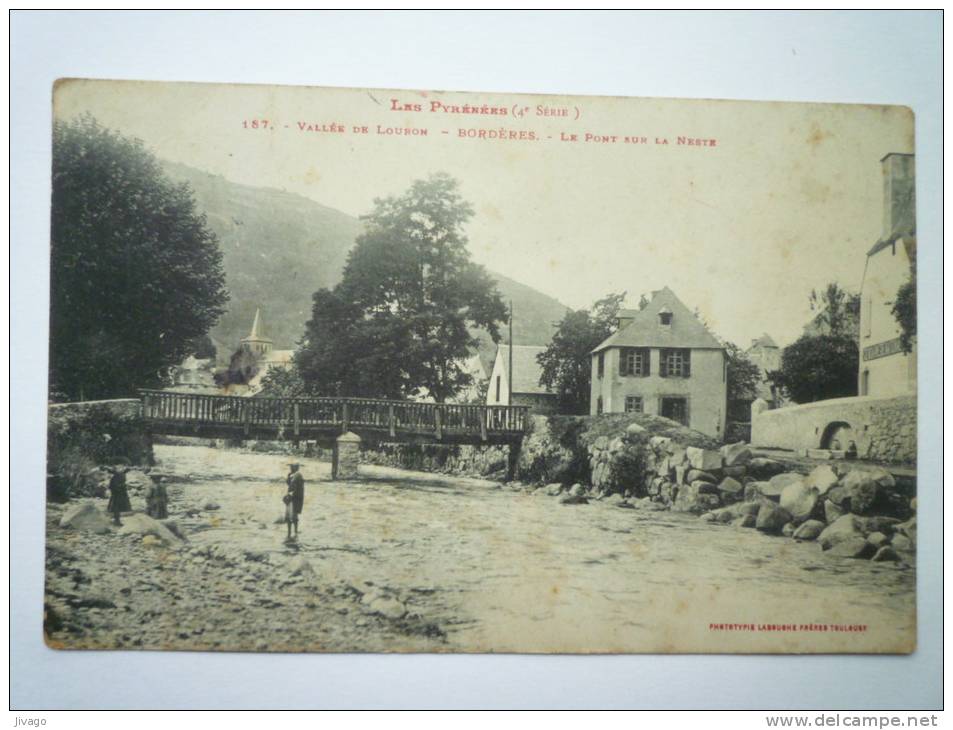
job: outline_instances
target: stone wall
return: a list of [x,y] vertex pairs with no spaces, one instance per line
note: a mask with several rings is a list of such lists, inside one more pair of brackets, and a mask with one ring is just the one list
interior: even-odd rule
[[917,450],[917,412],[915,396],[899,396],[886,398],[864,397],[842,398],[758,412],[757,408],[752,408],[752,427],[751,442],[753,446],[788,449],[797,452],[826,447],[825,438],[835,428],[845,428],[857,445],[858,458],[889,463],[915,463]]
[[419,445],[394,443],[363,448],[360,462],[437,473],[454,474],[454,475],[504,478],[506,473],[508,446],[490,446],[482,447],[466,445],[458,446],[430,445]]

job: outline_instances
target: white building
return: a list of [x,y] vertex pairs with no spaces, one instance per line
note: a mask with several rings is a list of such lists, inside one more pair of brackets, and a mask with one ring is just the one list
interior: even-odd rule
[[[512,374],[510,370],[510,345],[499,345],[488,385],[486,403],[489,406],[521,405],[530,406],[533,412],[542,413],[554,413],[559,405],[557,395],[543,386],[539,382],[542,369],[537,360],[537,356],[546,350],[546,346],[513,345]],[[512,377],[512,403],[509,396]]]
[[861,291],[860,336],[860,354],[858,393],[863,396],[887,396],[916,393],[916,346],[909,355],[901,350],[900,328],[891,310],[899,288],[909,279],[916,251],[915,202],[915,170],[914,155],[891,153],[882,159],[884,186],[883,232],[880,240],[868,251]]

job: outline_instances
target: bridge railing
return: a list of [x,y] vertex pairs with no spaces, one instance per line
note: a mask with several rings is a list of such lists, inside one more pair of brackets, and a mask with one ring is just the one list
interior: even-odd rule
[[392,437],[401,432],[434,432],[438,439],[445,434],[461,435],[472,434],[485,438],[490,433],[523,433],[527,428],[528,406],[489,406],[465,404],[441,404],[359,398],[264,398],[198,394],[142,389],[143,416],[150,421],[232,426],[290,428],[295,435],[304,427],[339,427],[343,431],[358,428],[387,431]]

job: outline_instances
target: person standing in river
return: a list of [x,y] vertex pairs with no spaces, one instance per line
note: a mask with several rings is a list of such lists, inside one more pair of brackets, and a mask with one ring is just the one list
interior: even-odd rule
[[116,467],[111,470],[112,474],[108,485],[110,496],[106,511],[113,515],[113,523],[118,526],[121,525],[120,516],[121,512],[131,512],[132,509],[126,484],[125,467]]
[[289,463],[290,471],[286,479],[288,490],[284,499],[286,506],[286,522],[288,526],[288,540],[292,540],[292,524],[294,527],[294,538],[297,539],[298,534],[299,516],[303,508],[304,494],[304,479],[299,469],[300,463]]

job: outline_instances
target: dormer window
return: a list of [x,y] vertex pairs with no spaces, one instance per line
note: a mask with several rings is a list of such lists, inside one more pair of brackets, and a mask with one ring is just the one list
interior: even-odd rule
[[671,327],[673,314],[667,307],[663,307],[658,314],[659,326],[664,327]]

